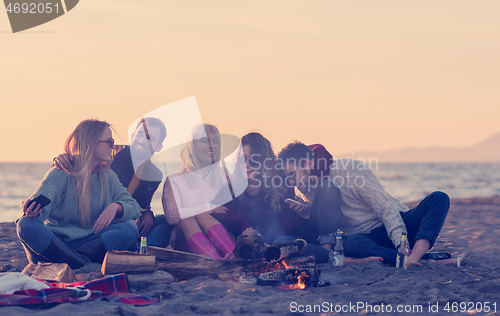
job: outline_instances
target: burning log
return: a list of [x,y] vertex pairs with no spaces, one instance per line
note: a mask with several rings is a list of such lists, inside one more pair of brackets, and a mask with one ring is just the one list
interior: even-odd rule
[[287,268],[289,269],[281,270],[277,270],[265,273],[260,274],[258,278],[257,284],[260,285],[275,285],[277,281],[284,281],[286,280],[291,281],[293,280],[297,270],[296,268]]
[[286,290],[295,289],[303,289],[307,286],[323,286],[329,283],[320,280],[320,270],[316,270],[314,256],[304,257],[288,257],[296,256],[304,251],[307,245],[306,241],[299,239],[292,242],[272,245],[264,252],[263,259],[255,260],[256,255],[262,248],[258,249],[254,247],[255,241],[246,238],[240,240],[238,251],[253,259],[243,259],[221,260],[183,252],[154,247],[147,247],[147,253],[155,255],[158,261],[156,266],[157,270],[164,270],[180,280],[184,280],[198,276],[206,276],[225,280],[230,279],[238,279],[242,282],[249,283],[255,283],[259,285],[273,285]]
[[157,260],[156,269],[165,271],[171,274],[179,280],[184,280],[198,276],[206,276],[225,280],[238,278],[243,275],[247,276],[252,275],[256,277],[263,273],[286,269],[285,264],[297,267],[314,269],[315,265],[315,261],[314,256],[305,257],[289,258],[281,262],[271,264],[260,261],[245,259],[241,259],[223,260],[206,257],[194,254],[161,248],[147,246],[147,253],[155,256]]
[[309,256],[305,257],[299,257],[289,258],[282,260],[282,264],[286,267],[287,265],[290,266],[305,268],[315,268],[315,260],[314,256]]
[[329,283],[320,280],[321,271],[315,268],[315,263],[313,255],[308,257],[286,258],[275,264],[275,266],[283,266],[284,270],[280,269],[265,273],[261,273],[258,277],[256,283],[259,285],[269,285],[276,286],[279,288],[287,290],[298,289],[304,289],[308,286],[322,286],[329,285]]
[[274,263],[289,257],[293,256],[297,256],[305,250],[307,246],[307,242],[302,239],[297,239],[291,242],[275,244],[271,246],[265,251],[263,256],[264,262],[270,263]]
[[320,270],[313,268],[289,268],[285,270],[280,270],[267,273],[260,274],[257,280],[257,285],[272,285],[277,286],[281,288],[288,289],[303,289],[307,286],[317,286],[319,280],[320,274]]

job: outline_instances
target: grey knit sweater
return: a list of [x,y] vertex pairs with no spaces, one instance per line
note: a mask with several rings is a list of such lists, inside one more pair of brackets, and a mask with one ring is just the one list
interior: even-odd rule
[[406,233],[406,227],[399,212],[407,212],[409,208],[388,193],[387,193],[375,175],[370,169],[369,166],[360,161],[352,159],[338,159],[333,162],[330,173],[331,181],[340,189],[342,198],[341,209],[344,216],[341,220],[340,225],[340,229],[348,235],[356,233],[360,233],[369,231],[374,228],[383,224],[387,230],[388,236],[392,241],[395,246],[399,245],[402,232]]
[[101,213],[110,203],[117,202],[123,206],[123,213],[122,217],[114,219],[112,223],[117,223],[138,218],[141,209],[135,200],[121,183],[115,173],[109,169],[105,171],[107,187],[102,202],[100,197],[101,187],[98,174],[94,173],[91,177],[90,223],[89,227],[82,227],[79,217],[75,180],[73,176],[63,171],[52,168],[47,173],[38,187],[30,198],[33,198],[43,194],[51,200],[50,204],[43,208],[40,218],[51,231],[59,235],[63,235],[66,242],[86,237],[93,234],[93,227],[95,222]]

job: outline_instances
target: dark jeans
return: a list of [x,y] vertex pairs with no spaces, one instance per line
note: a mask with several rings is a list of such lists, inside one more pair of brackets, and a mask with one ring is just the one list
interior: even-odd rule
[[97,234],[93,234],[83,238],[65,242],[64,237],[53,233],[38,217],[34,217],[25,216],[17,220],[17,235],[24,248],[30,262],[45,261],[38,255],[44,252],[51,242],[55,235],[71,249],[75,249],[99,235],[102,239],[103,243],[107,250],[134,250],[137,242],[138,231],[137,226],[133,220],[129,220],[121,223],[111,224]]
[[170,238],[173,228],[166,220],[164,215],[159,215],[155,217],[153,226],[150,231],[146,234],[147,240],[147,246],[163,247],[164,248],[168,246]]
[[[419,205],[405,213],[402,212],[401,215],[406,226],[408,235],[409,247],[412,248],[417,240],[422,239],[427,239],[433,247],[445,221],[450,204],[449,196],[442,192],[436,191],[429,195],[420,202]],[[347,237],[344,244],[345,256],[357,258],[362,258],[372,256],[377,256],[382,257],[385,263],[395,265],[396,261],[397,252],[384,226],[379,226],[366,233],[361,233],[353,234]]]
[[306,249],[301,255],[305,256],[314,255],[317,263],[328,263],[330,250],[320,247],[321,245],[329,243],[333,246],[336,240],[336,233],[339,226],[339,222],[342,215],[341,206],[341,193],[334,183],[325,181],[321,183],[320,187],[317,189],[315,197],[310,207],[310,217],[306,224],[302,226],[290,235],[281,236],[276,238],[272,244],[283,242],[291,241],[299,238],[303,239],[308,243]]

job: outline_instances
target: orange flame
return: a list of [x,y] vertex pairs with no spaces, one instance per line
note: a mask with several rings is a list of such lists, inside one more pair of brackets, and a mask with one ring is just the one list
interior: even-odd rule
[[306,285],[305,284],[305,277],[302,275],[301,274],[298,278],[298,282],[297,285],[299,289],[305,289]]
[[304,289],[306,288],[305,279],[305,278],[310,277],[304,273],[300,273],[302,274],[298,276],[296,284],[283,284],[276,286],[279,288],[285,290]]
[[284,260],[283,259],[281,263],[284,265],[285,269],[287,269],[291,267],[292,266],[288,265],[286,261]]
[[[276,286],[279,288],[285,290],[301,289],[305,289],[306,287],[306,278],[307,278],[311,277],[305,272],[301,272],[297,277],[297,283],[295,284],[287,284],[283,283],[279,285]],[[286,269],[293,268],[293,266],[288,263],[286,259],[283,259],[275,264],[279,266],[279,270],[283,270],[282,266]],[[298,270],[296,270],[295,273],[298,274]]]
[[299,276],[298,281],[298,283],[294,284],[283,284],[276,286],[279,288],[285,290],[304,289],[306,288],[305,282],[302,276]]

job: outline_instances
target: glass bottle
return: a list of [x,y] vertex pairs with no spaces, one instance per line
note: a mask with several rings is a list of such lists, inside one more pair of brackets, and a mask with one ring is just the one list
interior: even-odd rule
[[337,229],[336,241],[333,253],[334,260],[333,261],[333,265],[336,266],[343,266],[344,264],[344,251],[340,228],[338,231]]
[[398,250],[396,261],[396,268],[398,268],[403,267],[405,271],[406,270],[408,265],[407,266],[409,251],[408,247],[407,234],[403,233],[401,237],[401,241]]
[[140,254],[146,254],[147,250],[147,237],[141,237],[140,250]]

